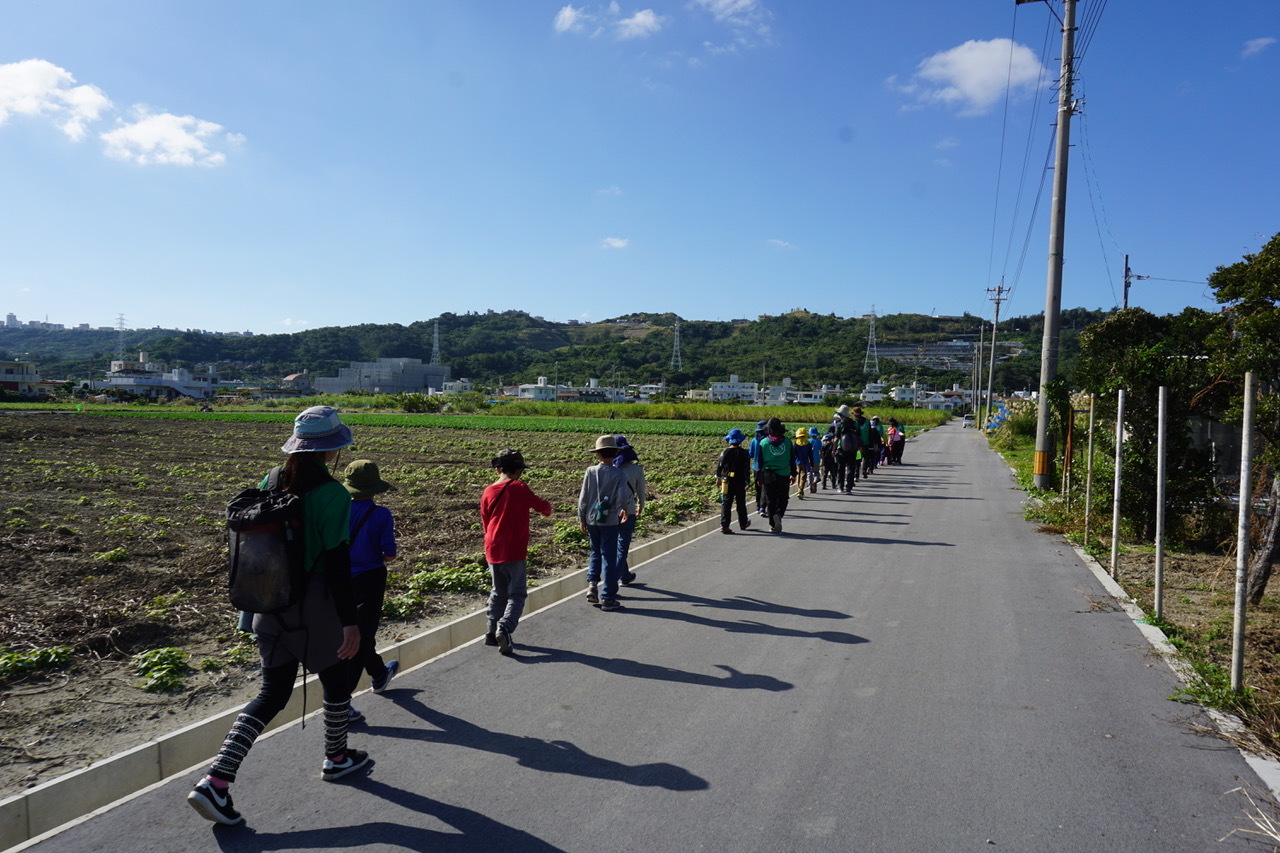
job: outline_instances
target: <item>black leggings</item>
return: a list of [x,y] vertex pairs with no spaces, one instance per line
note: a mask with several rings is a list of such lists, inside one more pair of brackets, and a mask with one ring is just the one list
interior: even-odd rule
[[379,626],[387,584],[387,571],[386,566],[356,574],[351,581],[356,602],[357,624],[361,639],[359,651],[350,663],[350,693],[357,686],[362,671],[367,672],[372,679],[382,679],[386,673],[384,660],[376,651],[376,633]]
[[[276,715],[285,708],[293,691],[300,664],[295,660],[279,666],[262,668],[262,686],[257,696],[246,705],[232,725],[210,769],[210,775],[234,783],[240,765],[257,738]],[[347,748],[348,711],[350,706],[349,662],[342,660],[318,673],[323,690],[325,734],[325,754],[330,757],[343,754]]]

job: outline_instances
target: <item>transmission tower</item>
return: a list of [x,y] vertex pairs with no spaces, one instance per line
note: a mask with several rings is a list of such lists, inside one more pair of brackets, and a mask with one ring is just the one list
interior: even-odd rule
[[670,365],[670,369],[674,371],[683,371],[680,343],[680,324],[677,320],[674,327],[673,350]]
[[873,304],[872,310],[869,316],[870,321],[867,348],[864,358],[863,373],[868,372],[869,367],[873,368],[874,373],[878,376],[880,371],[876,341],[876,333],[875,328],[876,316]]
[[434,324],[433,343],[432,353],[430,361],[430,365],[441,365],[441,360],[438,319]]
[[124,314],[118,314],[116,326],[118,332],[117,339],[117,360],[124,360],[125,356],[125,333],[128,329]]

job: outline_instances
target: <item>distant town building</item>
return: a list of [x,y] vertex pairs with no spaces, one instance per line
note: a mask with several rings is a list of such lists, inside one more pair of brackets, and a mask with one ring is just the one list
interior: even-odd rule
[[205,372],[198,373],[182,368],[167,370],[165,365],[151,362],[146,352],[140,352],[136,360],[113,360],[104,379],[82,381],[79,386],[87,390],[125,392],[140,397],[169,400],[185,397],[203,400],[212,398],[219,383],[215,365],[207,365]]
[[354,392],[366,392],[382,394],[417,393],[428,393],[441,390],[451,378],[450,368],[443,365],[424,364],[419,358],[380,358],[374,362],[352,362],[349,368],[340,368],[338,377],[315,377],[313,381],[315,389],[322,393],[338,394]]
[[9,392],[32,396],[39,394],[41,390],[41,381],[38,367],[35,362],[24,361],[0,360],[0,389]]

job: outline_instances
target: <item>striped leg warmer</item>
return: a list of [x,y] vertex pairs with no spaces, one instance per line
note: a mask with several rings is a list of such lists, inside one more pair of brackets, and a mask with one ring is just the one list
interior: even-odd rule
[[350,705],[350,698],[337,702],[323,701],[325,732],[325,757],[330,757],[344,754],[347,749],[348,720]]
[[242,712],[237,717],[223,742],[210,770],[210,775],[228,782],[234,782],[239,767],[256,740],[265,727],[265,722]]

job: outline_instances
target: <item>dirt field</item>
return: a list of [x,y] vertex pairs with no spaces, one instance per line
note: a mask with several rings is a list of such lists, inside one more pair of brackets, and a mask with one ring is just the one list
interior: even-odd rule
[[[72,650],[69,663],[0,679],[0,799],[243,702],[256,690],[256,654],[235,627],[225,592],[224,504],[280,460],[289,425],[0,412],[0,574],[0,655],[62,646]],[[552,577],[581,568],[583,550],[575,543],[577,494],[593,435],[357,427],[355,447],[344,451],[338,469],[356,458],[373,458],[397,489],[379,500],[395,512],[400,549],[388,595],[405,594],[406,618],[384,620],[379,642],[403,638],[483,606],[480,592],[433,594],[415,608],[405,580],[415,572],[476,563],[483,546],[476,509],[481,491],[493,479],[487,462],[502,445],[521,448],[532,466],[526,478],[557,510],[551,519],[534,518],[530,577]],[[710,470],[721,445],[705,438],[647,436],[635,442],[650,481],[651,504],[635,539],[654,538],[712,511]],[[185,651],[192,669],[177,690],[149,692],[129,662],[133,654],[171,646]]]

